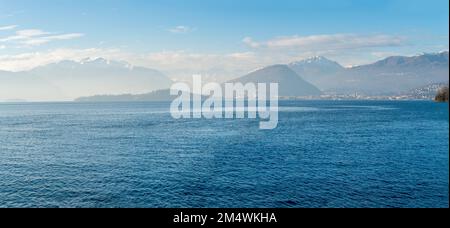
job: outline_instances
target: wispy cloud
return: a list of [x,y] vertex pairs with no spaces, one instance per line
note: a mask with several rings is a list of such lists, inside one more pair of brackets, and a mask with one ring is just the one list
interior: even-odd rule
[[177,26],[173,28],[168,29],[169,32],[177,34],[181,34],[188,33],[194,31],[194,29],[188,26],[187,26],[179,25],[181,26]]
[[45,44],[53,41],[62,40],[69,40],[79,38],[85,35],[81,33],[56,34],[36,29],[28,29],[26,30],[22,30],[16,31],[14,35],[8,36],[9,37],[0,38],[0,43],[13,42],[26,46],[37,46]]
[[388,35],[367,35],[345,34],[332,34],[330,35],[321,35],[301,36],[279,37],[270,40],[258,42],[249,37],[244,38],[243,41],[246,45],[252,48],[271,49],[291,49],[312,51],[323,50],[359,49],[360,48],[385,47],[399,46],[404,45],[406,40],[404,37]]
[[40,30],[35,29],[32,29],[28,30],[24,30],[16,31],[14,35],[3,38],[0,38],[0,42],[1,42],[22,41],[32,39],[32,38],[49,34]]
[[255,41],[250,37],[246,37],[241,41],[250,47],[253,48],[257,48],[261,46],[261,43],[259,43]]
[[84,34],[78,33],[70,33],[72,34],[67,34],[48,36],[30,39],[26,40],[22,42],[23,44],[31,46],[35,46],[44,44],[48,43],[52,41],[63,40],[69,40],[79,38],[83,36],[84,36]]
[[9,25],[7,26],[0,26],[0,31],[12,30],[16,28],[18,26],[16,25]]

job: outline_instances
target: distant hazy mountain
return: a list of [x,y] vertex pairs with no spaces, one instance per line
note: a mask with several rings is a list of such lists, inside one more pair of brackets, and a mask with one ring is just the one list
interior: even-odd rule
[[[133,67],[127,63],[111,61],[101,58],[96,59],[86,59],[80,62],[70,61],[64,61],[36,68],[30,71],[17,73],[5,72],[0,72],[0,99],[57,100],[73,99],[82,96],[90,96],[100,94],[125,94],[129,93],[138,94],[163,89],[168,89],[173,82],[160,72],[155,70],[139,67]],[[4,88],[9,88],[9,91],[3,91]]]
[[[449,75],[449,52],[442,52],[434,54],[425,54],[411,57],[395,56],[384,59],[375,63],[349,68],[344,68],[336,62],[322,57],[316,57],[284,65],[274,65],[253,72],[240,78],[230,81],[244,83],[275,82],[279,83],[279,96],[317,96],[324,92],[328,94],[394,95],[404,94],[418,88],[437,83],[447,83]],[[173,82],[159,71],[140,67],[135,67],[123,62],[109,61],[105,59],[99,58],[97,59],[86,59],[80,62],[70,61],[64,61],[36,68],[26,72],[12,72],[0,71],[0,100],[66,100],[102,94],[110,95],[131,94],[149,94],[147,92],[168,89]]]
[[80,62],[69,61],[65,61],[37,68],[29,72],[34,75],[41,76],[63,90],[68,96],[73,98],[81,96],[88,96],[100,94],[119,94],[134,93],[132,94],[146,93],[151,91],[169,88],[173,82],[160,72],[155,70],[141,67],[133,67],[127,63],[121,62],[110,61],[100,58],[98,59],[87,59]]
[[296,73],[286,65],[274,65],[253,72],[246,75],[237,79],[229,81],[233,83],[238,82],[245,84],[248,83],[279,83],[279,96],[316,96],[321,95],[321,91],[316,87],[308,82],[304,80]]
[[390,57],[373,64],[356,67],[347,70],[343,78],[346,83],[345,88],[356,89],[366,93],[396,93],[409,90],[418,87],[435,83],[447,82],[449,75],[449,52],[434,54],[427,54],[411,57]]
[[324,57],[319,56],[292,63],[291,62],[288,66],[304,79],[309,82],[321,89],[329,88],[335,86],[335,82],[331,80],[331,79],[346,69],[340,65],[340,64],[334,61],[328,59]]
[[363,65],[351,68],[344,68],[336,62],[330,60],[324,57],[315,57],[298,62],[290,63],[289,67],[306,80],[310,82],[326,93],[349,94],[357,93],[371,95],[384,95],[404,93],[413,89],[431,84],[447,82],[449,73],[449,52],[442,52],[434,54],[425,54],[411,57],[397,56],[389,57],[373,64]]
[[28,72],[12,72],[0,71],[0,100],[4,101],[19,100],[63,100],[68,98],[61,89],[57,87],[47,80],[40,76],[32,75]]
[[[274,65],[253,72],[240,78],[230,81],[232,83],[240,82],[244,84],[249,83],[279,83],[279,96],[317,96],[321,95],[321,91],[314,86],[300,78],[297,74],[286,65]],[[166,90],[162,90],[149,93],[134,95],[130,94],[116,95],[99,95],[87,97],[82,97],[75,100],[79,102],[114,102],[137,101],[171,101],[176,98],[176,96],[171,96],[169,88]]]

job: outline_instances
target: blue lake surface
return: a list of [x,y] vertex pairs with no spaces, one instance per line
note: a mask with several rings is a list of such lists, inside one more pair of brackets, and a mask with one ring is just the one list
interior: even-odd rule
[[425,101],[282,101],[278,128],[269,131],[259,130],[259,120],[191,119],[173,120],[168,112],[169,103],[40,103],[0,104],[0,207],[264,207],[449,207],[449,120],[448,103],[437,103]]

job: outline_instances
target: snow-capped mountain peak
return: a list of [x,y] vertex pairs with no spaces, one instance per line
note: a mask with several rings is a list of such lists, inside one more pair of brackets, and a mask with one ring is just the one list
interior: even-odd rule
[[96,58],[88,57],[90,58],[86,58],[79,61],[79,64],[83,65],[96,66],[102,66],[115,67],[126,68],[131,70],[134,66],[126,62],[120,61],[110,60],[105,58],[101,58],[101,57]]
[[306,59],[294,62],[288,65],[292,66],[307,65],[313,64],[316,65],[333,65],[337,66],[337,65],[341,66],[336,62],[328,59],[328,58],[321,56],[315,56]]

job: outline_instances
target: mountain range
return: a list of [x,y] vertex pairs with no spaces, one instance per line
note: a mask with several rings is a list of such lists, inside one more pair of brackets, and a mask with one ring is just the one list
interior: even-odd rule
[[326,93],[337,94],[350,94],[357,93],[369,95],[385,95],[398,94],[412,89],[431,84],[448,82],[449,74],[449,51],[432,54],[424,54],[410,57],[400,56],[392,56],[371,64],[348,68],[343,67],[336,62],[327,59],[323,57],[317,57],[289,64],[290,67],[306,80],[310,82]]
[[250,83],[279,83],[279,96],[293,97],[312,96],[320,96],[322,93],[318,88],[303,79],[288,66],[286,65],[274,65],[261,69],[257,70],[237,79],[230,81],[232,83],[236,83],[238,82],[243,84]]
[[[275,82],[279,83],[279,95],[293,97],[318,96],[322,94],[340,94],[389,95],[401,95],[419,88],[440,83],[449,83],[449,53],[447,52],[424,54],[410,57],[400,56],[392,56],[371,64],[354,67],[343,67],[338,63],[323,57],[315,57],[295,62],[285,65],[272,65],[252,72],[228,82],[255,83],[265,82],[266,83]],[[71,100],[81,97],[88,97],[98,95],[120,95],[121,99],[130,100],[136,99],[133,94],[140,94],[137,100],[144,100],[161,99],[162,95],[149,92],[169,89],[172,83],[169,77],[157,70],[133,66],[125,62],[111,61],[101,58],[76,61],[63,61],[35,68],[29,71],[17,72],[0,71],[0,100]],[[110,100],[115,96],[103,96]]]
[[[304,96],[317,96],[321,95],[321,91],[311,84],[305,81],[291,69],[286,65],[275,65],[260,69],[234,80],[228,82],[230,83],[240,83],[244,84],[251,83],[279,83],[279,96],[295,97]],[[173,100],[177,96],[170,96],[170,89],[166,89],[147,93],[134,95],[130,94],[116,95],[100,95],[88,97],[82,97],[75,100],[79,102],[108,102],[115,101],[119,102],[130,101],[168,101]]]
[[337,82],[331,80],[334,75],[341,73],[346,69],[338,63],[321,56],[314,57],[299,61],[288,64],[289,67],[304,79],[309,82],[323,90],[334,87]]
[[78,62],[74,61],[63,61],[43,66],[24,72],[0,72],[0,99],[21,99],[30,100],[30,98],[34,98],[38,100],[72,100],[81,96],[91,96],[101,94],[125,94],[129,93],[136,94],[145,93],[151,91],[170,88],[172,81],[162,73],[156,70],[140,67],[134,67],[124,62],[111,61],[101,58],[95,59],[86,59]]

